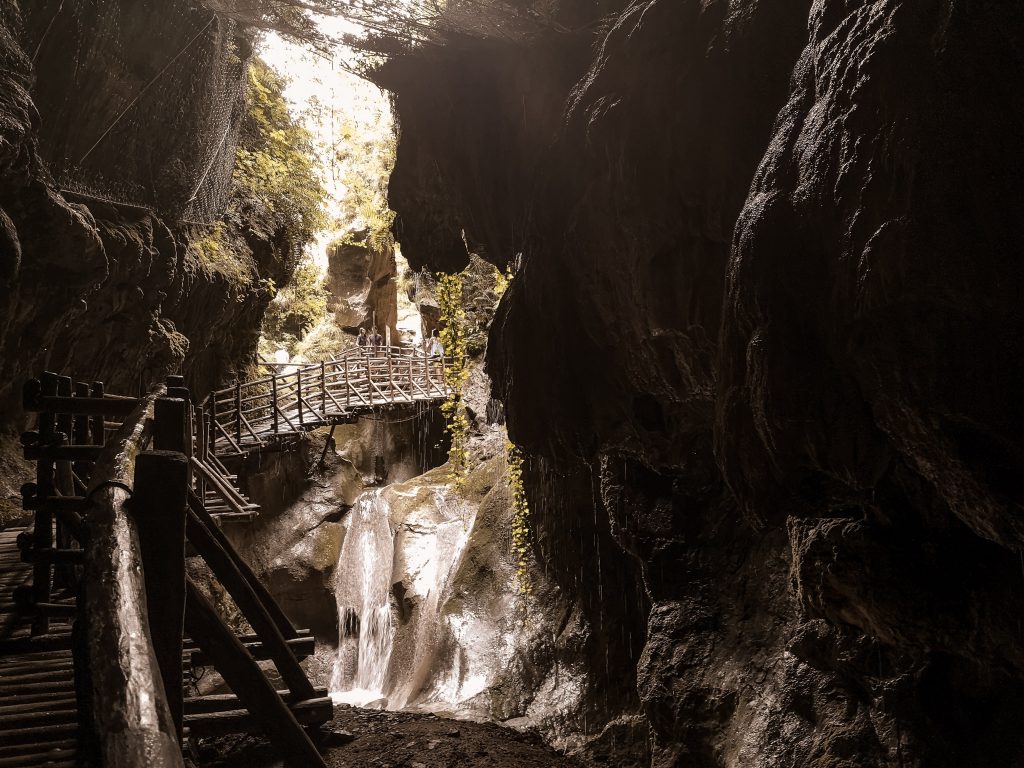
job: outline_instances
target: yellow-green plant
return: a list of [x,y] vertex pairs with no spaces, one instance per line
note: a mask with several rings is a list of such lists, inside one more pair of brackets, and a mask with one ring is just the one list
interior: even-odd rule
[[494,272],[495,278],[495,283],[494,292],[497,298],[500,299],[506,291],[512,279],[512,274],[510,269],[507,273],[502,273],[499,269],[495,268]]
[[440,335],[446,357],[445,382],[449,389],[449,394],[442,408],[451,441],[449,456],[452,483],[456,491],[461,491],[464,485],[469,457],[468,452],[469,421],[466,412],[463,395],[469,372],[468,365],[466,337],[466,315],[462,301],[462,276],[441,274],[438,279],[436,292],[440,313],[441,330]]
[[529,542],[529,508],[523,480],[524,457],[520,449],[511,440],[506,440],[509,486],[512,498],[511,553],[516,566],[516,586],[518,594],[522,597],[521,609],[525,616],[527,608],[527,599],[532,593],[533,589],[528,568]]

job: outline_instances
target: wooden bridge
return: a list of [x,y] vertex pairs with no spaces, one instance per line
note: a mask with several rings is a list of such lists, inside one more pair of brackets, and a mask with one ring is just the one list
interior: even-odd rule
[[222,459],[272,447],[294,440],[297,435],[322,426],[351,422],[368,413],[444,400],[448,394],[446,361],[439,357],[426,357],[407,347],[381,347],[373,350],[353,349],[333,361],[300,366],[264,364],[268,367],[287,370],[213,392],[203,404],[202,415],[206,429],[202,431],[211,453]]
[[[329,363],[298,367],[216,392],[196,404],[178,376],[141,398],[109,395],[100,384],[74,383],[71,378],[48,373],[25,385],[25,410],[38,414],[36,429],[22,436],[25,458],[36,463],[36,479],[22,488],[23,505],[35,518],[23,531],[0,531],[0,766],[135,766],[182,768],[185,737],[252,731],[268,735],[290,766],[323,767],[315,742],[315,727],[332,719],[332,705],[326,691],[314,689],[298,662],[315,651],[312,636],[293,626],[220,529],[225,520],[251,517],[255,512],[223,462],[251,452],[279,447],[313,428],[354,420],[362,413],[437,401],[447,396],[444,362],[386,348],[373,354],[351,353]],[[240,610],[252,633],[240,634],[228,626],[203,589],[186,574],[186,555],[202,558]],[[186,697],[184,670],[211,666],[223,677],[233,694]],[[256,662],[271,660],[285,688],[276,691]]]

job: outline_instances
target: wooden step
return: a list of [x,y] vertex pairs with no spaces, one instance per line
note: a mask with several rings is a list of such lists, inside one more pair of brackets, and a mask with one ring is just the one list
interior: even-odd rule
[[[263,733],[263,726],[245,709],[234,709],[225,711],[210,712],[199,714],[185,714],[184,725],[187,734],[194,737],[204,737],[221,736],[236,733]],[[321,725],[333,719],[333,700],[328,696],[288,705],[299,724],[305,726]]]
[[[245,708],[239,704],[237,697],[233,694],[214,694],[204,696],[187,698],[183,701],[186,715],[195,715],[233,711]],[[310,701],[316,701],[328,697],[328,692],[326,688],[315,689],[316,698]],[[277,690],[278,695],[288,701],[291,693],[286,690]]]
[[[285,641],[299,662],[315,653],[315,638],[307,635]],[[257,640],[247,640],[242,639],[243,645],[256,660],[265,660],[271,658],[262,643]],[[203,652],[197,649],[186,656],[186,660],[193,666],[208,666],[210,663]]]

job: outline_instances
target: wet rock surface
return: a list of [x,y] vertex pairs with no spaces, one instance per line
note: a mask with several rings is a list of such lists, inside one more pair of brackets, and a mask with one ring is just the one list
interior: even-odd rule
[[[454,721],[427,714],[370,711],[342,706],[336,708],[334,720],[325,729],[335,731],[334,735],[326,734],[323,738],[325,761],[333,768],[351,768],[366,766],[378,768],[574,768],[582,764],[551,749],[535,734],[523,733],[491,724]],[[269,768],[284,765],[270,753],[269,745],[254,742],[251,738],[222,739],[201,749],[202,765],[211,768]]]

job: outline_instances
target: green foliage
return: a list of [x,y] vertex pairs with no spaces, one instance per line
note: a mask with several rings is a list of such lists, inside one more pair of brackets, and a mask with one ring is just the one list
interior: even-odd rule
[[495,277],[500,274],[492,265],[474,254],[463,274],[463,304],[466,314],[466,340],[468,354],[475,359],[485,352],[489,328],[500,296],[499,288],[503,288],[502,282]]
[[345,193],[341,201],[343,209],[348,212],[348,220],[340,222],[340,228],[350,231],[347,241],[381,252],[394,244],[391,229],[395,216],[388,206],[387,195],[387,183],[395,163],[397,140],[392,132],[382,135],[349,120],[342,122],[333,150],[333,161],[340,166]]
[[529,527],[529,508],[523,481],[523,472],[524,458],[520,449],[510,441],[506,439],[509,485],[512,496],[512,510],[511,553],[516,565],[516,586],[518,594],[523,598],[521,604],[524,617],[527,607],[527,599],[533,592],[528,566],[530,532]]
[[436,293],[440,310],[441,329],[440,334],[446,357],[445,379],[450,391],[449,397],[441,406],[451,440],[449,459],[453,484],[457,492],[461,491],[465,480],[469,457],[468,448],[469,423],[464,401],[464,387],[469,375],[466,336],[466,314],[463,308],[463,280],[461,275],[441,274],[438,279]]
[[495,282],[494,289],[495,296],[499,300],[507,290],[514,276],[509,266],[507,273],[503,273],[498,269],[494,268],[494,278]]
[[224,222],[218,222],[191,237],[190,242],[201,263],[210,269],[223,275],[233,283],[243,283],[256,274],[249,250],[245,244],[232,236]]
[[344,333],[331,318],[319,324],[306,334],[294,347],[294,354],[296,358],[308,363],[314,363],[336,359],[340,355],[347,349],[355,346],[355,340],[352,335]]
[[324,207],[327,194],[318,174],[311,136],[291,115],[283,95],[285,80],[257,57],[249,66],[249,109],[242,126],[233,177],[234,191],[227,215],[228,220],[264,240],[282,240],[296,252],[326,226]]
[[311,329],[319,323],[326,314],[328,294],[321,279],[319,268],[311,261],[303,261],[297,268],[290,283],[279,292],[268,308],[264,319],[263,334],[265,338],[284,346],[293,352],[300,339]]

